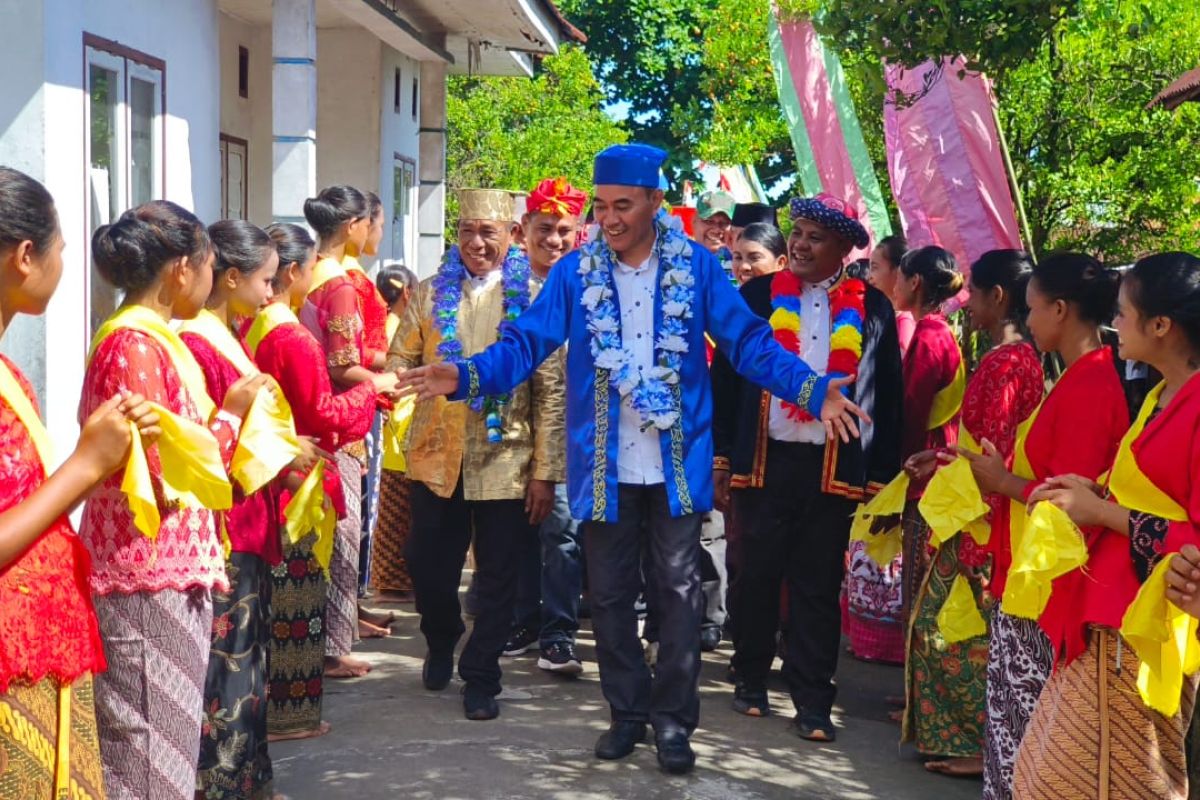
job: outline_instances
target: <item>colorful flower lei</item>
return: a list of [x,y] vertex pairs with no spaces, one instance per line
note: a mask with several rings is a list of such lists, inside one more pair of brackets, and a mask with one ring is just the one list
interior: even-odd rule
[[[462,284],[469,276],[458,247],[453,245],[446,253],[438,272],[431,282],[433,293],[433,323],[441,337],[436,351],[443,361],[456,364],[465,361],[461,342],[458,337],[458,316],[462,295]],[[504,314],[498,334],[528,308],[530,301],[529,285],[531,272],[527,256],[515,247],[510,247],[501,269]],[[509,394],[495,396],[474,396],[467,402],[474,412],[484,414],[488,441],[493,444],[500,443],[503,438],[500,410],[509,400]]]
[[[831,323],[830,352],[825,374],[832,377],[857,376],[862,353],[862,340],[866,287],[861,280],[850,278],[841,281],[829,293]],[[776,340],[788,351],[799,356],[800,350],[800,296],[803,290],[803,282],[791,270],[786,268],[774,274],[771,285],[772,313],[769,320]],[[803,422],[813,421],[814,417],[804,408],[792,402],[781,401],[790,418]]]
[[587,327],[591,335],[590,350],[597,369],[606,372],[608,381],[623,399],[627,396],[646,427],[651,425],[660,430],[669,429],[679,421],[681,413],[679,386],[683,357],[688,351],[686,320],[691,319],[695,279],[691,272],[692,246],[686,236],[656,220],[655,254],[659,264],[661,299],[661,320],[655,345],[654,366],[644,375],[632,363],[632,356],[623,344],[620,318],[615,301],[616,292],[611,272],[616,268],[616,256],[603,238],[582,248],[578,269],[583,285],[581,303],[586,313]]

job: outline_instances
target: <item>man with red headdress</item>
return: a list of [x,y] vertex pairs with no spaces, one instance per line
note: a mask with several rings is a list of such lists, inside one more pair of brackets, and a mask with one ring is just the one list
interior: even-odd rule
[[[519,655],[539,646],[538,666],[544,670],[565,675],[576,675],[584,669],[574,647],[582,585],[582,555],[578,524],[571,517],[565,484],[559,482],[556,486],[553,510],[540,526],[537,541],[530,541],[521,564],[513,630],[504,650],[506,657]],[[564,177],[544,179],[526,198],[526,212],[521,219],[521,227],[534,280],[545,280],[556,263],[577,245],[587,195],[569,184]],[[563,360],[565,350],[561,350],[551,358]]]

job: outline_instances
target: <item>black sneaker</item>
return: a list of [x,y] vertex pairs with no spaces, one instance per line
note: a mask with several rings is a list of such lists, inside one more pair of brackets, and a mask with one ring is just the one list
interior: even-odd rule
[[541,649],[537,665],[541,669],[546,671],[564,675],[579,675],[583,670],[583,664],[575,652],[574,645],[567,641],[559,641]]
[[502,655],[506,657],[514,657],[522,655],[538,644],[539,640],[538,634],[525,627],[521,627],[512,633],[504,646]]

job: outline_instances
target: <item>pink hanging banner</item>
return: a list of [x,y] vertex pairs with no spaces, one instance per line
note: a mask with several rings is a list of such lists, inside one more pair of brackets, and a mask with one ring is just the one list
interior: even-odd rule
[[[894,195],[910,248],[936,244],[952,252],[964,269],[989,250],[1022,247],[1016,212],[1007,177],[993,113],[994,98],[988,80],[981,74],[968,72],[961,80],[957,75],[964,67],[961,59],[945,59],[940,67],[930,61],[913,70],[885,64],[886,81],[891,91],[884,110],[888,166]],[[890,96],[917,98],[909,105],[897,105]]]

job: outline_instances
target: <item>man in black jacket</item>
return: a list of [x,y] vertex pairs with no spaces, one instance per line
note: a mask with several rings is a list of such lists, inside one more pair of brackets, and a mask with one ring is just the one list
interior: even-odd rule
[[866,247],[869,238],[852,207],[834,197],[820,195],[792,200],[788,269],[749,280],[740,291],[752,310],[772,323],[777,340],[819,372],[854,374],[851,397],[874,421],[863,426],[861,438],[846,443],[826,436],[824,427],[805,412],[738,376],[719,352],[714,361],[714,482],[718,506],[730,506],[739,532],[738,570],[730,593],[736,624],[733,669],[737,683],[734,709],[755,717],[769,714],[765,680],[775,654],[780,612],[780,586],[786,582],[789,618],[785,638],[784,672],[797,713],[795,724],[800,737],[828,742],[836,738],[830,716],[836,690],[833,682],[840,643],[840,592],[853,505],[879,490],[899,472],[902,383],[901,360],[893,309],[886,296],[847,274],[846,262],[853,247]]

